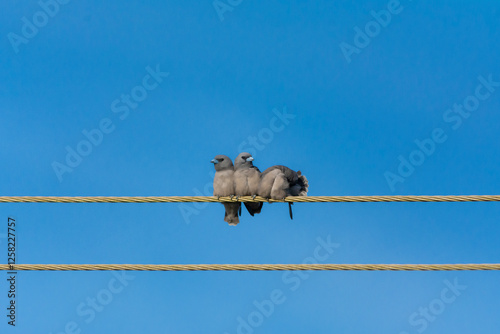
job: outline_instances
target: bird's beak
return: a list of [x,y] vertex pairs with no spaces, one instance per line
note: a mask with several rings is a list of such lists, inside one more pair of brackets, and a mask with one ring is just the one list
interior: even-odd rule
[[216,164],[220,163],[219,162],[217,159],[213,159],[212,161],[211,159],[211,163]]
[[255,160],[254,159],[253,157],[250,157],[246,159],[247,162],[251,162]]

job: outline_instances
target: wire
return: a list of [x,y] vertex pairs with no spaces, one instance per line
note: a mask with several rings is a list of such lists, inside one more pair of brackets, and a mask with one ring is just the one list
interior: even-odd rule
[[405,196],[396,195],[398,196],[298,196],[288,197],[282,200],[270,200],[260,197],[243,196],[238,198],[234,197],[220,197],[220,199],[214,196],[109,196],[105,196],[85,197],[81,196],[73,197],[64,196],[60,197],[52,196],[0,196],[0,203],[174,203],[197,202],[266,202],[274,203],[279,202],[299,203],[301,202],[314,203],[337,202],[483,202],[500,201],[500,195],[449,195],[441,196],[437,195],[429,196],[424,195],[416,196],[409,195]]
[[197,264],[184,265],[180,264],[175,265],[117,264],[17,264],[15,265],[0,265],[0,270],[11,271],[310,271],[308,270],[317,271],[485,271],[500,270],[500,264]]

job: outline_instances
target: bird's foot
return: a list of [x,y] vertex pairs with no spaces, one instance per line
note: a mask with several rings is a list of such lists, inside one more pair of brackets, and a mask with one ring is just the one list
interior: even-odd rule
[[258,195],[253,195],[252,198],[252,200],[256,200],[255,199],[257,196]]

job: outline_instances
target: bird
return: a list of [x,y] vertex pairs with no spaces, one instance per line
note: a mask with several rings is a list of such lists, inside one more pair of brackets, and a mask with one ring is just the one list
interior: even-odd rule
[[[257,194],[259,186],[261,171],[255,166],[253,164],[254,159],[250,153],[244,152],[238,155],[234,162],[235,168],[234,178],[235,188],[235,193],[237,197],[242,196],[252,196],[255,198]],[[261,212],[263,204],[262,202],[255,203],[249,202],[244,202],[245,206],[250,215],[258,214]]]
[[[224,155],[218,155],[210,162],[213,163],[216,171],[213,184],[214,188],[213,196],[222,197],[230,196],[231,198],[235,195],[234,178],[234,168],[233,163],[229,157]],[[241,206],[240,201],[235,203],[223,203],[225,210],[225,216],[224,220],[231,226],[236,226],[239,222],[238,212]]]
[[[257,194],[262,197],[269,199],[282,200],[289,196],[307,196],[309,185],[307,178],[300,171],[296,172],[285,166],[278,165],[267,168],[261,175],[261,178]],[[294,203],[289,202],[289,211],[291,219],[293,219],[292,204]]]

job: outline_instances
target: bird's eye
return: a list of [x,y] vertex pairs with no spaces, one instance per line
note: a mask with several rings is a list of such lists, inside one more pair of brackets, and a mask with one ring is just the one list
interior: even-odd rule
[[225,160],[222,158],[218,160],[223,161]]

